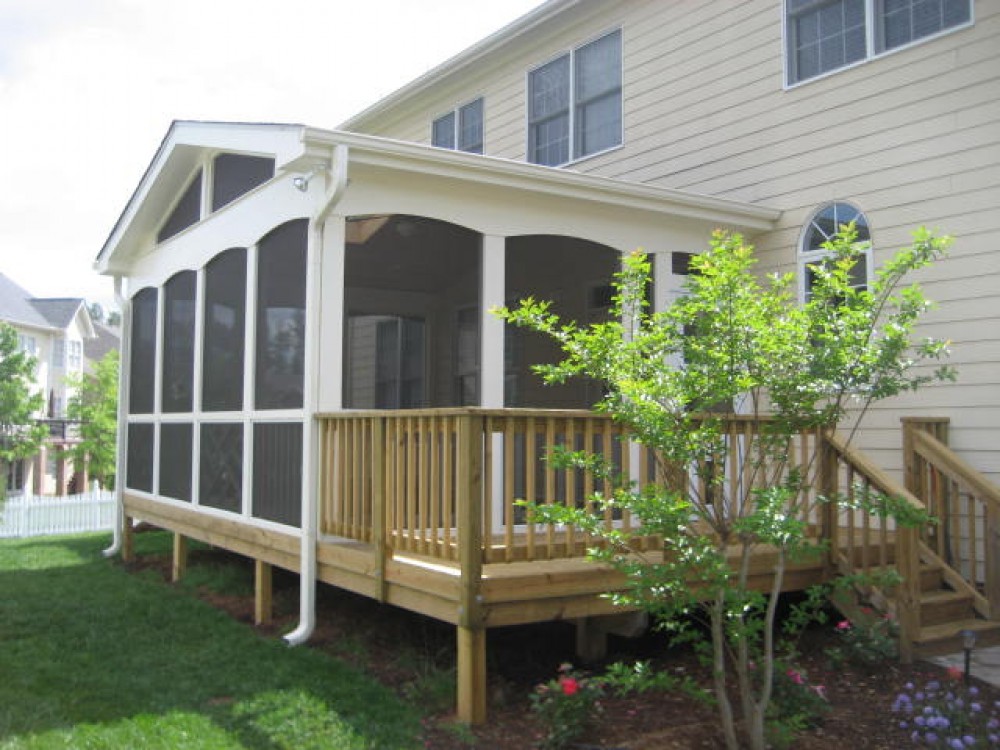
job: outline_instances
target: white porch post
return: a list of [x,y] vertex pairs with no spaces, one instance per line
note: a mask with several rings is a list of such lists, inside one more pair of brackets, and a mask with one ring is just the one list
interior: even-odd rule
[[[491,308],[505,305],[505,259],[506,237],[483,235],[482,242],[481,320],[482,324],[480,367],[481,391],[481,406],[488,408],[503,408],[504,402],[504,322],[489,312]],[[502,498],[503,486],[502,456],[503,444],[502,435],[492,435],[492,458],[493,462],[491,495],[495,498]],[[501,528],[503,523],[503,504],[495,501],[492,505],[491,527],[495,529]]]

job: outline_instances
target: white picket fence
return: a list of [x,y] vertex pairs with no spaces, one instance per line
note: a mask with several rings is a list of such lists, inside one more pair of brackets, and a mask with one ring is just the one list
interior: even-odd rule
[[94,490],[82,494],[63,496],[47,496],[23,495],[8,497],[0,506],[0,538],[15,538],[109,530],[113,528],[115,517],[115,500],[113,491],[103,490]]

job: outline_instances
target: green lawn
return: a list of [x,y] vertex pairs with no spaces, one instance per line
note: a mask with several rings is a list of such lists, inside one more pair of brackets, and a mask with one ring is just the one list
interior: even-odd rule
[[[251,629],[150,574],[130,574],[100,555],[108,534],[0,541],[0,748],[251,748],[257,750],[321,748],[416,748],[420,720],[415,710],[363,674],[313,649],[290,649],[280,641],[263,639]],[[144,546],[165,544],[163,535],[142,535],[136,540],[140,554]]]

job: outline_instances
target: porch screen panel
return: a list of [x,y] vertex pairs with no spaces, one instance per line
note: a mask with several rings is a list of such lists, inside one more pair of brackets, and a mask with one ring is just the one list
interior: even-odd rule
[[188,424],[165,423],[160,425],[159,488],[158,494],[178,500],[191,501],[192,462],[192,426]]
[[243,425],[239,423],[201,424],[199,504],[207,506],[240,513],[242,504]]
[[255,517],[299,527],[301,518],[302,468],[302,423],[256,423],[253,429],[253,487],[252,512]]
[[274,174],[274,158],[235,154],[221,154],[215,157],[213,165],[212,194],[212,210],[215,211],[258,186],[270,180]]
[[478,233],[457,225],[423,217],[397,215],[349,220],[345,272],[344,404],[348,408],[401,409],[456,406],[478,403],[480,275],[481,238]]
[[157,237],[157,242],[163,242],[196,223],[200,220],[202,184],[202,173],[200,169],[179,199],[173,210],[158,232]]
[[303,406],[304,371],[307,220],[291,221],[275,229],[259,243],[256,330],[255,405],[256,409],[295,409]]
[[162,411],[167,412],[190,412],[192,408],[196,275],[194,271],[185,271],[172,276],[164,286],[164,317],[162,377]]
[[243,386],[247,258],[245,249],[233,248],[217,256],[205,268],[205,279],[202,406],[203,411],[237,411],[243,408]]
[[154,425],[149,423],[128,424],[126,441],[127,449],[126,476],[125,486],[130,489],[151,493],[153,489],[154,443]]
[[156,342],[156,328],[158,293],[155,288],[145,288],[137,293],[132,299],[132,319],[129,388],[129,413],[153,413],[155,400]]

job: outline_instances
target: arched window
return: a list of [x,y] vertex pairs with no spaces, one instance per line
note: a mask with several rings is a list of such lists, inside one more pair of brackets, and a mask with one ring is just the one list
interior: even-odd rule
[[865,248],[858,262],[851,271],[851,281],[854,288],[866,288],[869,284],[872,268],[870,228],[867,218],[858,208],[847,202],[835,202],[824,206],[814,213],[804,228],[799,249],[800,285],[800,292],[802,300],[808,300],[815,280],[815,267],[823,263],[831,253],[823,246],[836,235],[840,228],[853,222],[856,230],[856,242],[865,244]]

